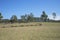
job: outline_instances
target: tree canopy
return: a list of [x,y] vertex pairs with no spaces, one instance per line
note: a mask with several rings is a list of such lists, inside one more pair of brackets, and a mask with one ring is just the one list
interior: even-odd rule
[[3,18],[2,14],[0,12],[0,22],[2,22],[2,18]]
[[16,15],[12,15],[11,19],[10,20],[12,23],[17,22],[17,16]]
[[54,12],[51,14],[53,15],[53,19],[57,18],[56,17],[56,13]]
[[41,17],[42,20],[46,22],[48,17],[48,15],[44,12],[46,11],[43,11]]

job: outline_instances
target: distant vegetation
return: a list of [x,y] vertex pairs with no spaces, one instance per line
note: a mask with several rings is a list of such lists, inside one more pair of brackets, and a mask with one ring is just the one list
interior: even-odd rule
[[[13,16],[9,19],[2,19],[3,17],[1,12],[0,14],[0,23],[18,23],[25,22],[23,23],[30,22],[60,22],[60,20],[58,20],[58,21],[49,19],[47,13],[46,15],[45,11],[43,11],[40,17],[34,17],[33,13],[23,15],[22,14],[20,19],[18,19],[16,15],[11,15]],[[52,13],[53,19],[57,18],[56,17],[56,13],[54,12]]]

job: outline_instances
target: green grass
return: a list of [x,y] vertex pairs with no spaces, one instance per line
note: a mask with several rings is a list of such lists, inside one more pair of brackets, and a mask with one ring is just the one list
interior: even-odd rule
[[[0,28],[0,40],[60,40],[60,23],[41,23],[44,25],[40,26],[35,26],[23,27],[16,27],[4,28]],[[19,26],[17,25],[21,25],[24,24],[22,25],[26,25],[26,23],[21,23],[23,24],[5,24],[5,25],[1,24],[4,26],[6,25],[6,26],[16,25]],[[28,25],[35,24],[40,24],[38,23],[27,23]]]

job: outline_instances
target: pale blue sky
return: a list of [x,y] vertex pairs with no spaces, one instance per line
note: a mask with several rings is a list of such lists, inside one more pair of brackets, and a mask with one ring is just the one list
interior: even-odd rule
[[4,18],[8,19],[7,18],[11,19],[9,18],[13,15],[16,15],[19,19],[21,15],[28,14],[32,12],[33,13],[35,17],[40,17],[40,16],[42,13],[42,11],[45,11],[48,16],[49,14],[49,18],[53,19],[52,18],[52,14],[54,11],[57,15],[56,19],[59,19],[60,15],[60,0],[0,0],[0,11],[4,17]]

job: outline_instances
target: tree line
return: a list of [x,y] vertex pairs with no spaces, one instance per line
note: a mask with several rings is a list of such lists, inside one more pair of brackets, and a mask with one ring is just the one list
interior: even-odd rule
[[[42,11],[41,17],[34,17],[33,13],[22,15],[21,14],[21,19],[18,19],[16,15],[12,15],[10,19],[2,19],[3,17],[1,12],[0,14],[0,23],[5,23],[3,22],[7,23],[11,23],[22,22],[47,22],[51,19],[49,19],[47,13],[46,15],[45,11]],[[56,13],[54,12],[53,11],[52,15],[55,20],[56,17]]]

